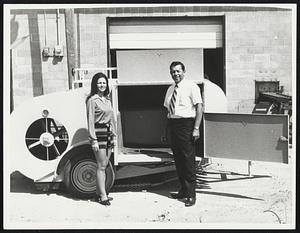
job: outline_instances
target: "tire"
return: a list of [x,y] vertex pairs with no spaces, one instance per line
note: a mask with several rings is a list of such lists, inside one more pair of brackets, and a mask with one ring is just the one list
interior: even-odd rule
[[[80,198],[86,199],[95,196],[96,192],[96,171],[97,165],[92,151],[86,155],[82,154],[77,154],[71,157],[66,164],[64,170],[64,182],[66,186],[71,195]],[[107,194],[112,187],[115,179],[115,175],[113,167],[110,160],[106,169],[106,180],[105,185]]]

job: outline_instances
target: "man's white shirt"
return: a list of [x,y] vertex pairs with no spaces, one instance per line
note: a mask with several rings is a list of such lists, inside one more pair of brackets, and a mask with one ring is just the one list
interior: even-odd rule
[[[175,111],[173,115],[171,115],[169,111],[168,115],[168,118],[193,118],[196,116],[196,112],[195,105],[199,103],[202,103],[202,99],[200,91],[200,89],[196,83],[192,81],[184,79],[178,83],[178,84],[176,100],[175,105]],[[164,102],[164,106],[170,111],[169,107],[170,105],[170,101],[174,92],[175,84],[174,82],[168,89],[166,93]]]

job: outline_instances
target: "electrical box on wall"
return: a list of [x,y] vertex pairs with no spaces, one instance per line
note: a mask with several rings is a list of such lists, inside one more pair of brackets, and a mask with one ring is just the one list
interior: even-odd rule
[[43,56],[46,57],[52,57],[54,52],[54,49],[49,47],[44,47],[42,53]]
[[54,56],[61,57],[63,56],[63,46],[61,45],[57,45],[56,47],[55,45],[54,52]]

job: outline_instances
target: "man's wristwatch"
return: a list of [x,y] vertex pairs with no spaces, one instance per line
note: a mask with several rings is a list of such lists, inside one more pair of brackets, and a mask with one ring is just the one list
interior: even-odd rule
[[199,130],[199,127],[194,127],[195,130]]

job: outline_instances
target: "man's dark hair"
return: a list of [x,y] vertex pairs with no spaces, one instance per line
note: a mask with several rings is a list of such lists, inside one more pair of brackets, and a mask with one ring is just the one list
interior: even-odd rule
[[180,65],[183,71],[185,71],[185,67],[183,63],[179,61],[173,61],[170,65],[170,71],[171,69],[171,68],[176,66],[179,65]]

